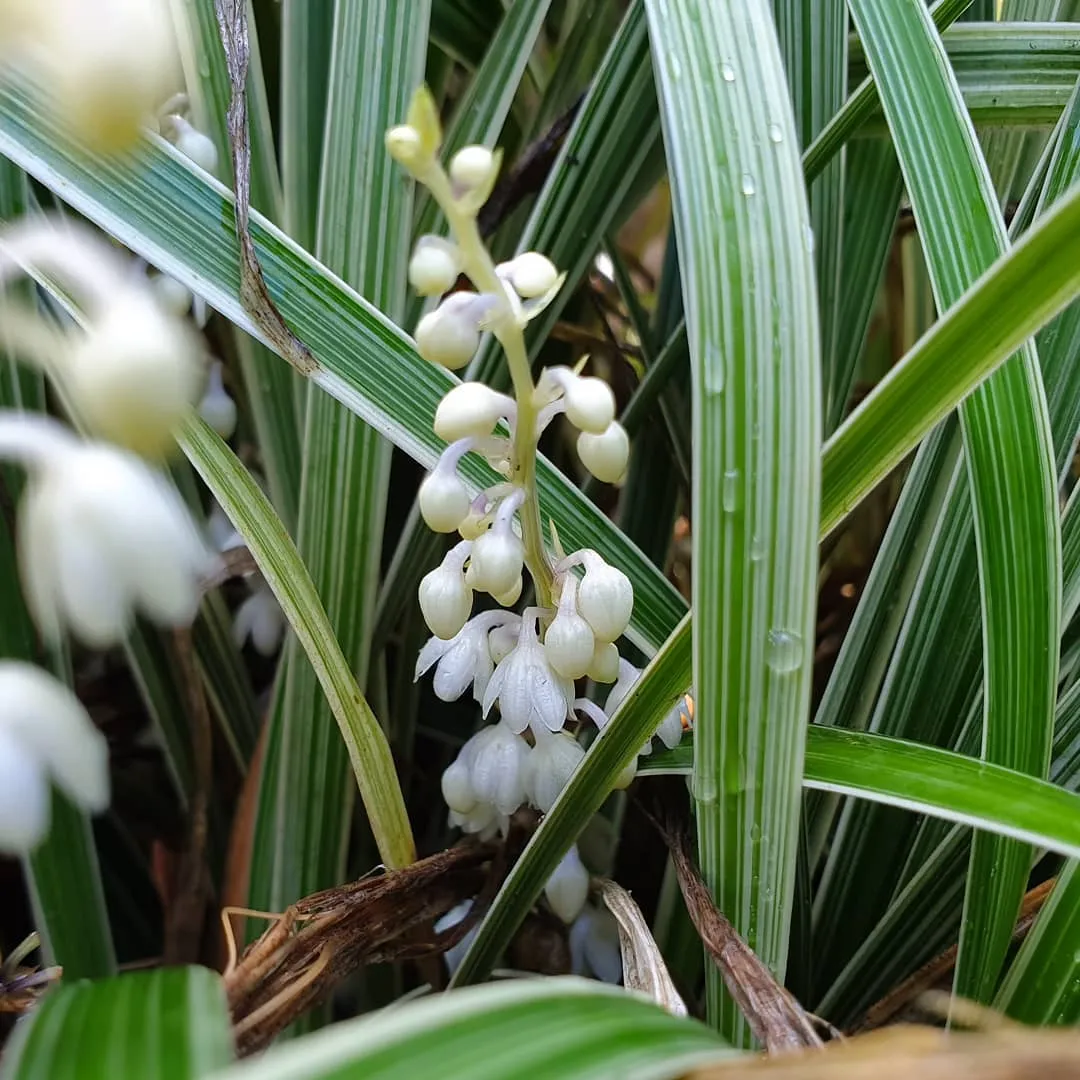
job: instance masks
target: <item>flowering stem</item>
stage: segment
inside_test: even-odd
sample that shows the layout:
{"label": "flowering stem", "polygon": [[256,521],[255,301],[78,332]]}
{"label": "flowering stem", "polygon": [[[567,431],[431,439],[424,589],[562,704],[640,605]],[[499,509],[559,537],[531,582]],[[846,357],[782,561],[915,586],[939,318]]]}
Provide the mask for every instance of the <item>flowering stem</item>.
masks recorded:
{"label": "flowering stem", "polygon": [[538,604],[546,608],[551,606],[554,580],[551,566],[544,547],[535,476],[537,444],[537,409],[534,399],[534,386],[522,329],[506,299],[505,286],[496,273],[494,263],[482,239],[474,216],[460,208],[448,177],[438,160],[416,173],[416,178],[426,186],[444,213],[457,242],[464,270],[478,291],[498,297],[499,307],[492,321],[492,331],[505,352],[517,402],[517,411],[511,454],[511,482],[525,490],[525,499],[520,511],[525,563],[533,580]]}

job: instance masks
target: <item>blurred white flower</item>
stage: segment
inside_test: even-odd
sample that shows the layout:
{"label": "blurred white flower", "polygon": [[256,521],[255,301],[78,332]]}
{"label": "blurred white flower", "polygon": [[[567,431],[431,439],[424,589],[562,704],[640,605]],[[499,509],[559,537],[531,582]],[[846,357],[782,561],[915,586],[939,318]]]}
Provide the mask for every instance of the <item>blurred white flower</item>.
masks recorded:
{"label": "blurred white flower", "polygon": [[21,462],[28,470],[28,481],[18,510],[18,557],[28,608],[45,639],[56,644],[66,623],[85,644],[101,648],[121,642],[137,608],[160,625],[185,626],[194,619],[201,597],[200,581],[214,572],[218,562],[199,535],[181,499],[165,479],[132,454],[104,444],[81,442],[59,423],[44,417],[0,412],[0,456]]}
{"label": "blurred white flower", "polygon": [[33,849],[48,833],[51,807],[50,778],[79,807],[94,814],[105,810],[109,800],[108,748],[104,737],[93,724],[87,712],[67,687],[31,664],[11,660],[0,661],[0,851],[21,855]]}
{"label": "blurred white flower", "polygon": [[602,981],[615,985],[622,981],[622,963],[619,930],[617,920],[607,910],[586,904],[568,932],[573,974],[584,976],[591,975]]}
{"label": "blurred white flower", "polygon": [[530,802],[543,813],[549,812],[556,799],[583,758],[585,751],[574,737],[564,732],[551,733],[538,728],[535,732],[536,744],[528,757],[525,773],[525,792]]}
{"label": "blurred white flower", "polygon": [[199,415],[220,437],[227,440],[235,433],[237,420],[237,408],[233,399],[225,389],[223,378],[223,368],[220,361],[215,360],[210,365],[206,387],[198,408]]}
{"label": "blurred white flower", "polygon": [[253,648],[261,655],[268,658],[274,656],[279,649],[287,625],[287,621],[274,593],[259,574],[249,596],[240,604],[235,613],[232,630],[234,642],[241,648],[250,637]]}
{"label": "blurred white flower", "polygon": [[557,916],[565,923],[570,924],[578,917],[586,901],[589,890],[589,874],[579,858],[577,846],[573,845],[566,853],[545,885],[544,892],[550,906]]}
{"label": "blurred white flower", "polygon": [[[445,950],[443,957],[450,975],[454,974],[479,931],[479,922],[472,926],[458,943]],[[435,922],[433,928],[436,934],[442,934],[456,926],[467,918],[473,906],[473,900],[469,899],[458,904]]]}

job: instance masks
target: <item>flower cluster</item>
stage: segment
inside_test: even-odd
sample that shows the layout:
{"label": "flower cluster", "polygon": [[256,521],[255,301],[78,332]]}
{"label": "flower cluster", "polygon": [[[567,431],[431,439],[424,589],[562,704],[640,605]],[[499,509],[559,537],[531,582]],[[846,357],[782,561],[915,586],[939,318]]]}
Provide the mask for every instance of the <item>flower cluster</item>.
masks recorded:
{"label": "flower cluster", "polygon": [[[225,392],[219,366],[207,373],[201,338],[186,318],[194,300],[182,285],[163,275],[149,277],[94,232],[38,217],[8,226],[0,236],[0,288],[21,271],[47,274],[71,299],[72,320],[64,324],[5,296],[0,317],[8,346],[49,375],[64,408],[91,437],[84,437],[52,418],[0,410],[0,458],[23,466],[27,479],[17,510],[17,560],[28,610],[46,643],[58,646],[66,629],[91,648],[111,647],[125,639],[137,611],[163,626],[189,625],[198,610],[204,581],[219,565],[174,487],[156,466],[173,445],[176,429],[197,402],[224,435],[235,426],[235,405]],[[0,851],[25,852],[47,833],[52,779],[83,809],[97,813],[107,806],[109,782],[106,743],[69,689],[29,664],[0,660]],[[42,10],[72,9],[83,26],[85,5],[44,4]],[[196,131],[176,129],[205,158]],[[122,66],[113,73],[121,84],[132,72]],[[105,3],[105,16],[127,5]],[[92,65],[102,58],[95,54],[82,58]]]}
{"label": "flower cluster", "polygon": [[[421,296],[442,297],[415,327],[419,355],[452,371],[467,367],[489,331],[503,348],[513,386],[512,395],[472,380],[457,384],[442,398],[434,417],[434,431],[448,445],[419,489],[419,510],[431,530],[460,537],[419,585],[419,606],[433,636],[419,653],[416,678],[434,668],[435,695],[450,702],[471,691],[487,720],[498,707],[498,718],[469,739],[441,778],[452,825],[485,836],[506,829],[510,815],[527,803],[547,813],[585,754],[576,734],[587,719],[601,730],[637,673],[619,655],[617,643],[629,626],[634,600],[630,579],[592,548],[551,556],[544,546],[535,483],[537,439],[559,414],[578,430],[577,451],[584,466],[601,481],[620,484],[627,470],[630,440],[615,416],[615,397],[605,381],[565,366],[546,368],[534,382],[524,342],[523,327],[555,298],[565,278],[546,256],[529,250],[496,265],[481,240],[475,217],[489,196],[498,174],[499,154],[477,145],[455,152],[444,170],[439,154],[442,135],[435,104],[424,88],[415,97],[406,123],[387,132],[388,152],[434,196],[450,227],[450,236],[421,236],[410,259],[409,281]],[[580,914],[588,893],[588,875],[573,849],[548,884],[548,903],[569,924]],[[459,473],[467,454],[482,457],[502,479],[475,494]],[[581,679],[613,685],[604,709],[575,689]],[[668,716],[657,732],[669,746],[682,721]],[[527,573],[534,600],[519,613],[513,611],[524,591]],[[476,593],[487,594],[495,604],[473,615]],[[633,764],[619,780],[623,787],[633,779]],[[472,287],[458,289],[462,275]]]}

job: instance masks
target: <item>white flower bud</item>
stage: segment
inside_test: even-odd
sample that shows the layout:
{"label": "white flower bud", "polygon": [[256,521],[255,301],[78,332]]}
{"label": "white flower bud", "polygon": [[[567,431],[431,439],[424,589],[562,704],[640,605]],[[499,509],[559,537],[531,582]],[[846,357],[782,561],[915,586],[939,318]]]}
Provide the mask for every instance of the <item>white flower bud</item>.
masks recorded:
{"label": "white flower bud", "polygon": [[490,528],[473,542],[467,581],[474,588],[478,588],[495,596],[511,594],[520,584],[524,560],[524,548],[522,542],[512,529],[513,514],[524,499],[524,490],[518,489],[503,500]]}
{"label": "white flower bud", "polygon": [[579,434],[576,445],[579,458],[591,474],[602,482],[614,484],[620,482],[626,472],[630,449],[629,438],[624,428],[617,422],[613,421],[602,434],[598,435],[583,431]]}
{"label": "white flower bud", "polygon": [[441,787],[443,797],[450,810],[463,815],[468,815],[474,810],[479,800],[471,785],[469,766],[460,754],[442,774]]}
{"label": "white flower bud", "polygon": [[584,750],[574,738],[564,732],[552,734],[542,729],[535,732],[536,745],[529,757],[525,775],[525,791],[530,802],[543,813],[548,813],[585,754]]}
{"label": "white flower bud", "polygon": [[218,158],[216,147],[211,139],[192,125],[184,117],[174,116],[170,118],[175,134],[175,145],[177,150],[202,169],[212,175],[216,173]]}
{"label": "white flower bud", "polygon": [[576,845],[569,849],[544,887],[545,895],[553,911],[565,923],[570,924],[576,919],[585,904],[589,889],[589,874],[580,859]]}
{"label": "white flower bud", "polygon": [[483,437],[489,435],[498,420],[516,415],[516,404],[508,395],[496,392],[481,382],[465,382],[451,389],[443,398],[437,408],[434,421],[434,432],[448,443],[467,437]]}
{"label": "white flower bud", "polygon": [[408,267],[409,282],[420,296],[440,295],[449,291],[456,282],[460,268],[460,262],[456,247],[450,242],[437,236],[421,236],[417,242]]}
{"label": "white flower bud", "polygon": [[422,481],[419,491],[419,505],[421,514],[428,527],[437,533],[451,533],[458,529],[469,510],[470,498],[467,490],[455,472],[437,468]]}
{"label": "white flower bud", "polygon": [[570,929],[569,942],[572,960],[572,974],[584,976],[592,975],[601,981],[617,986],[623,977],[619,924],[608,910],[586,905]]}
{"label": "white flower bud", "polygon": [[234,434],[237,421],[237,410],[235,402],[225,389],[223,380],[222,365],[220,361],[215,361],[211,364],[206,389],[198,407],[199,415],[218,435],[227,440]]}
{"label": "white flower bud", "polygon": [[159,302],[165,311],[179,318],[185,317],[190,311],[193,301],[193,294],[182,282],[167,274],[160,274],[151,279],[151,286]]}
{"label": "white flower bud", "polygon": [[423,316],[418,324],[414,335],[419,354],[426,360],[452,370],[459,370],[469,363],[479,347],[480,337],[478,325],[468,318],[445,312],[440,308]]}
{"label": "white flower bud", "polygon": [[496,267],[497,272],[509,282],[521,298],[534,298],[543,296],[553,288],[559,279],[558,270],[548,258],[536,252],[528,251]]}
{"label": "white flower bud", "polygon": [[386,147],[392,158],[406,167],[414,166],[422,162],[424,155],[423,141],[419,132],[408,124],[393,127],[387,131],[385,138]]}
{"label": "white flower bud", "polygon": [[189,408],[197,402],[202,381],[201,345],[195,333],[182,321],[165,314],[148,293],[133,290],[117,297],[83,335],[78,335],[61,365],[61,379],[78,413],[95,433],[146,456],[158,456],[173,444],[173,432]]}
{"label": "white flower bud", "polygon": [[232,628],[234,641],[240,648],[249,637],[256,652],[267,658],[274,656],[280,646],[287,624],[283,611],[269,586],[260,578],[259,583],[236,611]]}
{"label": "white flower bud", "polygon": [[426,574],[419,585],[419,601],[426,624],[434,635],[445,640],[452,639],[461,630],[469,616],[472,604],[472,589],[466,585],[463,565],[473,545],[469,542],[463,541],[448,552],[440,566]]}
{"label": "white flower bud", "polygon": [[521,596],[523,587],[523,577],[519,574],[514,585],[510,590],[498,594],[494,594],[494,598],[499,605],[506,608],[512,607],[517,603]]}
{"label": "white flower bud", "polygon": [[637,774],[637,756],[622,770],[612,786],[616,790],[625,790],[632,784]]}
{"label": "white flower bud", "polygon": [[509,821],[505,815],[500,815],[493,805],[485,802],[478,802],[474,808],[467,814],[461,814],[455,811],[451,810],[449,814],[449,821],[452,826],[460,827],[466,834],[477,834],[481,840],[489,839],[502,830],[504,834]]}
{"label": "white flower bud", "polygon": [[488,148],[478,145],[471,145],[465,147],[456,153],[451,160],[449,168],[450,176],[454,184],[461,189],[471,190],[490,184],[492,171],[496,166],[495,156]]}
{"label": "white flower bud", "polygon": [[565,678],[576,679],[585,675],[591,664],[596,643],[591,627],[577,611],[577,580],[572,573],[567,573],[563,586],[557,614],[545,633],[544,642],[545,653],[552,668]]}
{"label": "white flower bud", "polygon": [[510,815],[524,803],[524,773],[527,760],[531,752],[527,743],[504,724],[500,723],[482,729],[463,747],[462,756],[469,765],[469,780],[478,800],[492,804],[500,814]]}
{"label": "white flower bud", "polygon": [[553,384],[562,389],[566,415],[572,424],[583,432],[598,435],[606,431],[613,421],[615,412],[614,396],[608,384],[601,379],[591,376],[580,376],[564,366],[546,369],[541,384],[549,387]]}
{"label": "white flower bud", "polygon": [[633,605],[633,589],[629,579],[623,572],[609,565],[594,552],[586,551],[582,553],[586,570],[578,588],[578,609],[593,630],[595,637],[601,641],[613,641],[624,633],[630,621]]}
{"label": "white flower bud", "polygon": [[421,678],[433,665],[437,665],[433,685],[436,696],[447,702],[457,700],[472,684],[474,699],[481,702],[494,666],[488,643],[489,632],[492,627],[513,621],[515,634],[517,617],[504,612],[490,611],[481,614],[470,620],[455,637],[448,641],[433,636],[422,648],[418,657],[413,680]]}
{"label": "white flower bud", "polygon": [[619,655],[617,647],[612,643],[598,642],[595,647],[593,656],[587,674],[589,678],[600,683],[613,683],[617,680],[619,673]]}

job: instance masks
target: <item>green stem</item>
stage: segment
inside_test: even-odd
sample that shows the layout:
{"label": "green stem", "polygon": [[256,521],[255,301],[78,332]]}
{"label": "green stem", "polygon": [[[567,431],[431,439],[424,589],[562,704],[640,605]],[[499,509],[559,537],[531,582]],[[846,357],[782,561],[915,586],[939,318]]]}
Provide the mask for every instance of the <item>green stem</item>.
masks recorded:
{"label": "green stem", "polygon": [[535,477],[535,467],[537,448],[535,387],[532,377],[522,328],[505,297],[504,284],[496,273],[494,263],[480,235],[474,215],[460,206],[454,195],[450,181],[440,162],[436,160],[415,175],[427,187],[443,212],[457,242],[465,273],[479,291],[499,298],[500,304],[491,329],[505,352],[516,398],[517,410],[511,454],[511,481],[526,491],[520,515],[526,565],[533,580],[538,604],[544,607],[552,606],[553,573],[544,545]]}

